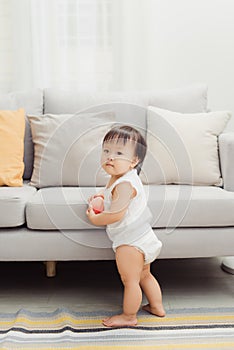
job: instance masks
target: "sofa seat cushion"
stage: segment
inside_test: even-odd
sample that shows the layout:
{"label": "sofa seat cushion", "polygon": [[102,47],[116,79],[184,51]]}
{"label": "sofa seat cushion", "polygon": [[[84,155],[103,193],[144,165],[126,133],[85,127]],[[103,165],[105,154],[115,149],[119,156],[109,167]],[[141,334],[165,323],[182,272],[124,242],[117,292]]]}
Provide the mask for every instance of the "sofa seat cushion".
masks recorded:
{"label": "sofa seat cushion", "polygon": [[27,226],[31,229],[47,230],[84,229],[89,229],[95,227],[90,224],[86,216],[87,202],[88,198],[95,193],[95,188],[89,187],[49,187],[38,190],[28,203],[26,209]]}
{"label": "sofa seat cushion", "polygon": [[0,187],[0,227],[13,227],[23,225],[25,222],[25,206],[28,201],[37,191],[35,187],[31,186],[26,182],[24,182],[22,187],[8,187],[6,186]]}
{"label": "sofa seat cushion", "polygon": [[[155,228],[176,227],[209,227],[234,226],[234,192],[229,192],[217,187],[209,186],[167,185],[151,185],[145,187],[149,199],[148,203],[153,215],[153,222],[152,226]],[[95,189],[86,187],[55,187],[41,189],[31,198],[27,205],[26,210],[27,225],[30,229],[49,230],[58,230],[89,229],[94,227],[88,221],[86,216],[87,200],[91,195],[95,193]],[[96,227],[98,230],[102,227]]]}
{"label": "sofa seat cushion", "polygon": [[147,189],[149,196],[148,204],[153,214],[153,227],[157,228],[172,227],[209,227],[234,226],[234,192],[228,192],[221,188],[213,186],[201,186],[179,185],[150,185]]}

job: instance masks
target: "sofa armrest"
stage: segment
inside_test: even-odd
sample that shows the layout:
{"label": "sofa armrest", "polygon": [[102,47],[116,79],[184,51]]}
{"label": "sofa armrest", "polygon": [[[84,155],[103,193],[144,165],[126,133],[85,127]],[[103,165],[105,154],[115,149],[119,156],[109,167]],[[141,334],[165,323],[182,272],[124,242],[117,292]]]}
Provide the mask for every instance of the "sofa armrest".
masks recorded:
{"label": "sofa armrest", "polygon": [[223,186],[225,190],[234,192],[234,132],[228,132],[226,133],[222,133],[219,137],[219,148],[220,162],[221,170],[223,181]]}

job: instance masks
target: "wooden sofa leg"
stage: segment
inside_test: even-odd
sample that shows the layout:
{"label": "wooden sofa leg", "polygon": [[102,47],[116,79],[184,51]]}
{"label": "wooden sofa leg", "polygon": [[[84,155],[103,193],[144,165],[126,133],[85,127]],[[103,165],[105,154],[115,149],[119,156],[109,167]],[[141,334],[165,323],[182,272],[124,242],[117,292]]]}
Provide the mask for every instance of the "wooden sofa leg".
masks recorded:
{"label": "wooden sofa leg", "polygon": [[56,266],[57,262],[55,261],[46,261],[45,266],[46,264],[46,276],[49,277],[55,277],[56,275]]}

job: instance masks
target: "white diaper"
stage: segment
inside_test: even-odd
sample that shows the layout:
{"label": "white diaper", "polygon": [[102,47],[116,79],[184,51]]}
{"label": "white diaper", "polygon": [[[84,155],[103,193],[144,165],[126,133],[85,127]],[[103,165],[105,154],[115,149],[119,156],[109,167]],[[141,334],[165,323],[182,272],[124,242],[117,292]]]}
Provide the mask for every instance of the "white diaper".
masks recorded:
{"label": "white diaper", "polygon": [[[135,247],[137,249],[144,254],[145,265],[146,264],[153,262],[159,255],[162,247],[162,243],[156,236],[152,229],[151,231],[146,234],[141,238],[137,240],[132,243],[126,243],[126,245]],[[115,246],[114,244],[113,248],[116,252],[116,248],[121,245]]]}

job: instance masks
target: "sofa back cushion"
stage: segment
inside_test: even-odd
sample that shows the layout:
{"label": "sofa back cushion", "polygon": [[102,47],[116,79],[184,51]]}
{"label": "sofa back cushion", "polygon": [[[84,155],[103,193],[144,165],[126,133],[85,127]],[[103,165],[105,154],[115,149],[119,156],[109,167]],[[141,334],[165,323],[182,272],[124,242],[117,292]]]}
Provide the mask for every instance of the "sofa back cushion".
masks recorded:
{"label": "sofa back cushion", "polygon": [[[171,90],[159,91],[134,92],[128,93],[125,92],[100,94],[91,92],[84,93],[59,89],[50,88],[44,90],[44,96],[42,90],[36,89],[29,91],[13,92],[5,94],[0,94],[0,109],[16,110],[21,107],[25,109],[26,114],[36,115],[40,116],[44,113],[61,114],[72,114],[85,109],[91,112],[96,112],[104,110],[112,110],[116,116],[116,121],[123,123],[131,124],[139,128],[143,134],[146,129],[146,107],[150,105],[181,112],[203,112],[207,111],[207,88],[205,84]],[[26,124],[24,144],[24,160],[25,168],[23,177],[27,180],[31,178],[33,167],[33,145],[30,126],[26,116]]]}
{"label": "sofa back cushion", "polygon": [[55,114],[66,113],[74,113],[85,110],[96,112],[102,110],[111,110],[115,112],[117,122],[129,124],[129,123],[142,130],[146,131],[146,108],[150,105],[185,113],[206,112],[207,110],[207,86],[203,84],[200,84],[189,87],[160,91],[127,92],[99,93],[95,93],[91,91],[86,93],[82,93],[78,91],[73,91],[61,89],[57,89],[49,88],[44,90],[44,113],[51,113]]}
{"label": "sofa back cushion", "polygon": [[[29,91],[25,91],[13,92],[4,94],[0,94],[0,109],[9,110],[16,110],[20,108],[24,108],[25,114],[29,114],[41,115],[43,112],[43,91],[39,89],[34,89]],[[24,166],[25,164],[23,178],[26,179],[30,179],[32,174],[33,166],[33,146],[30,125],[26,115],[24,143]]]}

